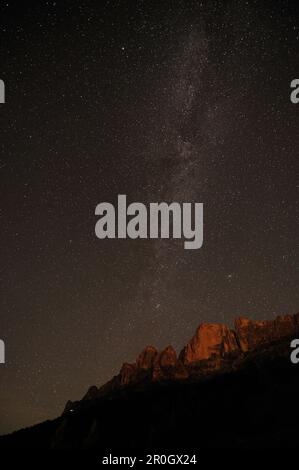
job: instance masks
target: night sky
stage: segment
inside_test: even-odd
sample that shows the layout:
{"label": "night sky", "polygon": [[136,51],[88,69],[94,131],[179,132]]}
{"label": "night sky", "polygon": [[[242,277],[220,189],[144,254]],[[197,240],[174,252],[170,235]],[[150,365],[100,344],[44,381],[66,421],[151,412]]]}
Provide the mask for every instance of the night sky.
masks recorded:
{"label": "night sky", "polygon": [[[234,318],[241,315],[256,319],[271,319],[278,314],[295,313],[299,310],[298,267],[298,138],[299,106],[290,102],[290,82],[299,76],[299,10],[288,1],[127,1],[0,1],[0,77],[6,84],[6,103],[0,105],[1,277],[0,336],[6,343],[6,364],[0,366],[0,434],[60,415],[67,400],[80,399],[90,385],[101,385],[117,373],[123,361],[131,362],[147,343],[161,348],[171,344],[178,350],[190,339],[200,322],[222,322],[232,325]],[[118,194],[126,194],[129,202],[202,202],[204,206],[204,244],[200,250],[184,250],[182,240],[98,240],[95,235],[95,205],[105,201],[116,204]]]}

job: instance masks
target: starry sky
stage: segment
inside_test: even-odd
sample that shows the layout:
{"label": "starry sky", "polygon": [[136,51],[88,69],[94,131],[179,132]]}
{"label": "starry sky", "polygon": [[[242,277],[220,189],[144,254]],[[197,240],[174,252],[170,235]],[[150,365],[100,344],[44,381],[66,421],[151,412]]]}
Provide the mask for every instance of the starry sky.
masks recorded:
{"label": "starry sky", "polygon": [[[19,1],[0,1],[0,77],[6,84],[6,103],[0,106],[0,189],[1,193],[0,336],[6,343],[6,364],[0,366],[0,434],[60,415],[67,399],[80,399],[91,384],[101,385],[117,373],[123,361],[133,361],[144,345],[151,344],[161,348],[171,344],[178,350],[189,340],[200,322],[223,322],[232,326],[234,318],[241,315],[256,319],[271,319],[277,314],[296,313],[299,308],[297,232],[298,224],[298,107],[290,102],[290,82],[298,77],[299,11],[292,1],[212,1],[91,0]],[[98,240],[94,234],[96,204],[106,201],[116,204],[118,194],[126,194],[129,202],[202,202],[204,206],[204,244],[200,250],[184,250],[182,240]]]}

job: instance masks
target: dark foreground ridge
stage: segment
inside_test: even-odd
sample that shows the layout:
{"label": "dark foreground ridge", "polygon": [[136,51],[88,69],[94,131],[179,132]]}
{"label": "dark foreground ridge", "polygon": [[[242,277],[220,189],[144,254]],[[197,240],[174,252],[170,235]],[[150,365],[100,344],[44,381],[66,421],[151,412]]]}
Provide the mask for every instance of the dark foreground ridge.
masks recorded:
{"label": "dark foreground ridge", "polygon": [[299,412],[296,405],[299,394],[299,367],[290,362],[290,340],[299,337],[299,314],[280,316],[272,321],[253,321],[243,318],[236,319],[234,331],[222,324],[201,324],[192,339],[178,355],[170,345],[159,353],[153,346],[146,347],[133,364],[124,363],[118,375],[101,387],[92,386],[79,402],[68,402],[61,417],[0,438],[0,450],[6,448],[94,449],[102,451],[116,449],[177,449],[297,447],[299,443],[297,428],[299,420]]}

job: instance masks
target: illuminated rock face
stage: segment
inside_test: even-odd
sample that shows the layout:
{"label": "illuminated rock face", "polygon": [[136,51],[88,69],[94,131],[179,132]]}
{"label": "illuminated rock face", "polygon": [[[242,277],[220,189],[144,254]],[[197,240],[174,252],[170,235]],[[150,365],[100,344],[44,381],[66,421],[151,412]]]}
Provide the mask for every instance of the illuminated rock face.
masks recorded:
{"label": "illuminated rock face", "polygon": [[124,364],[119,374],[119,382],[121,386],[142,381],[145,377],[151,381],[176,380],[182,380],[188,378],[193,367],[197,367],[197,374],[209,374],[222,368],[224,362],[232,364],[235,358],[243,358],[244,354],[285,338],[295,338],[299,333],[299,314],[293,316],[289,315],[280,316],[272,321],[256,321],[241,317],[235,320],[235,330],[231,330],[227,325],[202,323],[197,329],[195,334],[180,353],[178,358],[175,349],[170,345],[159,353],[153,346],[147,346],[141,353],[134,364]]}
{"label": "illuminated rock face", "polygon": [[137,368],[135,364],[124,363],[121,368],[119,375],[119,381],[121,386],[124,386],[135,381],[136,380],[136,376]]}
{"label": "illuminated rock face", "polygon": [[155,359],[158,354],[158,352],[156,348],[152,346],[147,346],[140,354],[137,359],[136,364],[138,369],[141,369],[148,370],[152,368]]}
{"label": "illuminated rock face", "polygon": [[242,352],[247,352],[257,348],[288,337],[295,337],[299,331],[299,317],[298,314],[293,316],[291,315],[278,316],[274,321],[254,321],[242,317],[235,320],[235,329],[239,344]]}
{"label": "illuminated rock face", "polygon": [[184,379],[188,377],[188,373],[180,360],[178,360],[176,352],[172,346],[168,346],[168,347],[158,354],[156,358],[153,366],[153,370],[152,377],[153,381],[166,380],[175,380]]}
{"label": "illuminated rock face", "polygon": [[239,348],[234,331],[230,330],[227,326],[219,324],[206,324],[204,323],[199,326],[195,334],[189,343],[185,346],[180,355],[182,362],[186,365],[196,362],[209,359],[214,356],[215,358],[219,357],[223,357],[239,351]]}
{"label": "illuminated rock face", "polygon": [[[83,401],[91,400],[106,395],[130,385],[145,386],[146,384],[166,381],[195,380],[203,376],[208,376],[222,371],[235,370],[241,365],[243,360],[252,352],[270,346],[277,342],[299,338],[299,314],[279,316],[272,321],[256,321],[241,317],[235,320],[235,331],[224,325],[203,323],[197,329],[195,334],[178,356],[173,347],[169,346],[160,352],[153,346],[147,346],[139,355],[133,364],[124,363],[119,373],[99,389],[95,387],[91,387],[85,396]],[[80,402],[67,402],[65,413],[73,411],[76,407],[80,406]]]}
{"label": "illuminated rock face", "polygon": [[153,346],[147,346],[138,357],[135,363],[131,364],[125,363],[122,367],[118,376],[118,384],[121,386],[125,386],[129,384],[142,382],[146,379],[152,381],[175,380],[184,379],[188,377],[188,374],[183,364],[177,357],[176,352],[172,346],[167,347],[159,353]]}
{"label": "illuminated rock face", "polygon": [[201,324],[198,328],[194,336],[189,343],[185,346],[180,354],[180,358],[185,365],[193,364],[197,362],[214,358],[216,364],[219,359],[232,357],[243,354],[279,340],[290,337],[296,337],[299,332],[299,314],[295,315],[289,315],[279,316],[272,321],[256,321],[241,317],[235,320],[235,330],[230,330],[227,326],[219,324]]}

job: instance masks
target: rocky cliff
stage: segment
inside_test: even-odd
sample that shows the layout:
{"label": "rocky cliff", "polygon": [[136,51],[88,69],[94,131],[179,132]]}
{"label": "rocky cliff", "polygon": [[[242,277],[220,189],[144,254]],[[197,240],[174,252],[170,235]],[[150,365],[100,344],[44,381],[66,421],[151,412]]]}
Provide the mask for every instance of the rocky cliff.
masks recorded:
{"label": "rocky cliff", "polygon": [[299,368],[290,361],[290,341],[299,337],[299,314],[281,316],[272,321],[254,321],[244,318],[237,318],[233,329],[217,324],[200,324],[193,337],[178,355],[171,345],[160,351],[152,346],[146,347],[138,356],[135,362],[123,364],[119,373],[102,387],[91,386],[83,399],[77,402],[68,402],[64,413],[57,418],[0,438],[0,449],[90,449],[107,454],[118,449],[167,451],[175,449],[193,449],[207,450],[210,459],[210,449],[255,448],[275,448],[275,459],[277,448],[297,449],[299,444],[298,431],[299,413],[296,404],[299,393]]}
{"label": "rocky cliff", "polygon": [[[99,388],[92,386],[82,400],[88,400],[102,397],[117,390],[130,386],[167,381],[180,381],[195,380],[199,378],[238,368],[246,358],[248,354],[275,344],[285,339],[299,337],[299,313],[294,315],[287,315],[279,316],[272,321],[257,321],[242,317],[236,319],[234,323],[234,329],[230,329],[227,325],[202,323],[196,330],[195,334],[178,355],[171,345],[159,352],[154,346],[147,346],[139,355],[134,363],[124,363],[121,368],[119,374],[114,377],[106,384]],[[81,402],[70,402],[66,404],[65,413],[75,409]]]}

